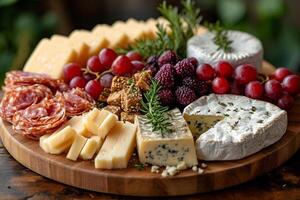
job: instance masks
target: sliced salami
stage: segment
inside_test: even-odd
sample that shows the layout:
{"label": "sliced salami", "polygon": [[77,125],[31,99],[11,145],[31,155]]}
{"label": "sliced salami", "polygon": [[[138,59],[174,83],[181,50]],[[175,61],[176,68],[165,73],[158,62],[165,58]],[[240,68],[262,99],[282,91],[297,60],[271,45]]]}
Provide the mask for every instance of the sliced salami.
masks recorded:
{"label": "sliced salami", "polygon": [[66,91],[68,90],[68,86],[61,80],[53,79],[49,76],[45,74],[36,73],[20,71],[11,71],[6,74],[6,77],[4,83],[5,83],[5,87],[3,89],[4,91],[13,90],[17,87],[20,86],[38,84],[44,85],[50,88],[53,92],[60,91]]}
{"label": "sliced salami", "polygon": [[36,104],[46,97],[50,97],[53,96],[51,90],[47,87],[43,85],[38,84],[34,84],[34,85],[16,87],[14,90],[10,90],[5,93],[3,98],[0,104],[0,116],[4,119],[10,122],[12,122],[13,115],[18,111],[21,110],[25,109],[33,104]]}
{"label": "sliced salami", "polygon": [[18,133],[22,134],[31,139],[37,140],[43,135],[47,134],[52,133],[60,127],[61,127],[66,120],[66,112],[65,107],[63,103],[52,98],[44,98],[40,103],[32,105],[23,110],[16,112],[13,117],[13,129]]}
{"label": "sliced salami", "polygon": [[80,115],[90,110],[94,107],[95,103],[94,99],[87,93],[81,89],[79,88],[73,88],[72,90],[66,92],[60,93],[59,91],[56,95],[57,99],[60,101],[64,102],[66,110],[66,115],[69,117]]}

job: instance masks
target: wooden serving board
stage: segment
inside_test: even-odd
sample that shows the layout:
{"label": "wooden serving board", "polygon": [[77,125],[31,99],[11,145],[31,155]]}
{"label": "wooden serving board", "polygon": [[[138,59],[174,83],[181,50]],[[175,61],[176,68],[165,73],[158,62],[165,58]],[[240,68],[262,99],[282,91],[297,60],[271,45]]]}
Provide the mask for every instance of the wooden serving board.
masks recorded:
{"label": "wooden serving board", "polygon": [[[133,166],[137,159],[133,158],[128,169],[112,170],[95,170],[93,161],[80,161],[74,162],[66,159],[64,155],[51,155],[44,152],[39,146],[38,142],[30,140],[14,132],[8,123],[0,121],[1,138],[4,145],[8,151],[18,162],[37,173],[41,175],[65,184],[71,185],[76,187],[100,192],[126,195],[143,196],[167,196],[184,195],[211,191],[224,188],[242,183],[252,179],[262,174],[270,171],[287,161],[298,149],[300,145],[300,99],[298,98],[293,109],[288,115],[289,123],[287,132],[280,141],[247,158],[235,161],[217,162],[205,162],[208,166],[205,170],[204,174],[198,174],[190,170],[186,170],[175,176],[164,178],[159,174],[151,173],[149,167],[139,170]],[[267,74],[273,70],[272,66],[265,63],[264,70]]]}

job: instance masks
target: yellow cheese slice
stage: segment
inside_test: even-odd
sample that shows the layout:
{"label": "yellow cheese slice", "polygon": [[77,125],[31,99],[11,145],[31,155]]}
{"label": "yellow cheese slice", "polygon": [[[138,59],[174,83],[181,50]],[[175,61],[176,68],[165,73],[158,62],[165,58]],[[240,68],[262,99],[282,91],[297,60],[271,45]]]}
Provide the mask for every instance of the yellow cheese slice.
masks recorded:
{"label": "yellow cheese slice", "polygon": [[69,125],[54,133],[45,141],[47,143],[50,153],[53,152],[61,153],[65,151],[70,147],[74,140],[76,135],[77,135],[75,130],[70,126]]}
{"label": "yellow cheese slice", "polygon": [[118,119],[117,115],[111,113],[110,112],[108,116],[106,116],[106,117],[99,127],[98,129],[98,133],[100,137],[104,139],[109,132],[115,125],[117,123]]}
{"label": "yellow cheese slice", "polygon": [[84,160],[88,160],[92,158],[96,152],[98,147],[98,144],[97,140],[90,138],[89,138],[82,149],[80,153],[80,158]]}
{"label": "yellow cheese slice", "polygon": [[26,63],[23,70],[28,72],[45,73],[52,77],[57,79],[62,77],[63,72],[63,68],[65,64],[76,61],[77,54],[76,53],[73,49],[58,43],[54,41],[51,41],[47,39],[42,39],[36,47],[35,49]]}
{"label": "yellow cheese slice", "polygon": [[88,31],[84,30],[76,30],[72,32],[69,37],[72,38],[76,38],[76,39],[86,43],[89,47],[89,51],[88,55],[89,57],[95,55],[99,53],[102,48],[108,47],[108,39],[107,41],[106,37],[99,37],[96,35]]}
{"label": "yellow cheese slice", "polygon": [[66,158],[71,160],[76,161],[79,155],[87,140],[88,139],[80,135],[76,134],[74,141],[72,144],[71,148],[70,148],[68,153],[66,157]]}
{"label": "yellow cheese slice", "polygon": [[133,152],[135,145],[136,147],[136,142],[135,138],[136,134],[136,125],[126,122],[125,124],[122,122],[117,122],[116,124],[107,136],[98,154],[95,159],[95,168],[103,169],[122,168],[126,168],[129,160]]}
{"label": "yellow cheese slice", "polygon": [[126,21],[126,23],[122,21],[118,21],[114,23],[112,27],[114,30],[119,31],[124,33],[128,36],[129,40],[130,43],[134,42],[140,39],[146,38],[147,36],[146,26],[142,23],[136,20],[131,18]]}
{"label": "yellow cheese slice", "polygon": [[61,46],[61,48],[67,48],[72,49],[74,50],[76,54],[76,58],[75,62],[77,62],[79,55],[75,48],[74,49],[73,45],[69,39],[70,38],[60,35],[53,35],[52,37],[51,35],[50,41],[56,44]]}
{"label": "yellow cheese slice", "polygon": [[70,125],[76,132],[78,134],[88,138],[92,136],[93,134],[88,130],[84,124],[84,121],[85,115],[80,115],[82,116],[75,116],[70,119],[66,124],[66,125]]}
{"label": "yellow cheese slice", "polygon": [[106,28],[102,26],[104,25],[98,25],[93,28],[92,32],[95,37],[98,37],[103,38],[101,37],[107,38],[109,45],[108,47],[113,48],[121,47],[125,47],[127,46],[129,42],[129,38],[128,37],[124,32],[117,30],[114,29],[110,27]]}
{"label": "yellow cheese slice", "polygon": [[39,146],[47,153],[51,152],[50,151],[48,146],[46,142],[46,139],[50,137],[48,136],[51,136],[51,134],[45,134],[47,135],[43,135],[43,136],[39,138]]}

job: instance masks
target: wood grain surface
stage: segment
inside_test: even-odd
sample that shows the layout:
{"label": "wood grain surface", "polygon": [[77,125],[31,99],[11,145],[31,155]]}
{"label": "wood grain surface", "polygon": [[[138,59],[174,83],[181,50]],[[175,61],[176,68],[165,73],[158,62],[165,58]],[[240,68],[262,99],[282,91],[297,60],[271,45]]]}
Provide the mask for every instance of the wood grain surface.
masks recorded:
{"label": "wood grain surface", "polygon": [[91,190],[118,194],[156,196],[157,195],[177,195],[190,194],[209,191],[219,189],[244,182],[271,170],[280,165],[292,156],[297,150],[300,143],[299,139],[300,125],[299,127],[300,120],[299,116],[300,110],[300,100],[298,99],[295,107],[289,114],[289,125],[287,134],[277,143],[248,158],[233,162],[209,162],[204,174],[200,175],[196,174],[190,170],[184,172],[177,176],[169,178],[163,178],[158,174],[151,174],[148,169],[140,171],[132,167],[125,170],[95,170],[92,162],[87,161],[75,162],[69,161],[62,156],[55,156],[44,153],[38,146],[37,142],[29,140],[20,135],[14,134],[9,125],[5,123],[2,124],[2,129],[1,136],[5,146],[11,154],[21,163],[32,170],[52,179],[71,185]]}

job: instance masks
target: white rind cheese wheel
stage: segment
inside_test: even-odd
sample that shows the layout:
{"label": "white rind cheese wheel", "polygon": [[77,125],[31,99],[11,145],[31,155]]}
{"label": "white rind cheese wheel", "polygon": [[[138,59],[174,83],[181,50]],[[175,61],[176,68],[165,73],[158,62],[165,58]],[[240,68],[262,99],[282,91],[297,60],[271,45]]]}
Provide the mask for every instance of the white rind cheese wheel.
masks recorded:
{"label": "white rind cheese wheel", "polygon": [[[197,125],[200,131],[202,127],[208,127],[209,129],[200,135],[196,142],[197,159],[212,161],[225,160],[235,160],[240,159],[255,153],[268,146],[276,142],[285,134],[287,127],[287,115],[286,111],[282,110],[273,104],[262,101],[251,99],[243,96],[233,95],[220,95],[211,94],[211,95],[202,97],[186,107],[184,110],[184,115],[196,115],[202,118]],[[218,120],[223,117],[221,120],[216,122],[214,126],[211,125],[208,120],[212,120],[212,116],[218,117]],[[192,124],[188,120],[188,124]]]}
{"label": "white rind cheese wheel", "polygon": [[214,66],[218,61],[225,60],[231,63],[234,68],[242,64],[250,64],[254,66],[258,69],[260,69],[262,65],[263,57],[263,48],[261,42],[255,37],[247,33],[242,32],[238,31],[228,31],[228,38],[232,41],[231,45],[232,51],[227,53],[222,50],[217,50],[218,46],[213,41],[214,34],[210,32],[201,35],[197,35],[188,40],[187,49],[187,57],[194,57],[198,60],[199,64],[204,63],[208,63]]}

